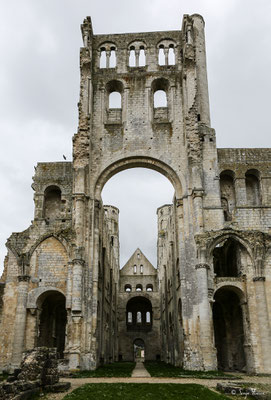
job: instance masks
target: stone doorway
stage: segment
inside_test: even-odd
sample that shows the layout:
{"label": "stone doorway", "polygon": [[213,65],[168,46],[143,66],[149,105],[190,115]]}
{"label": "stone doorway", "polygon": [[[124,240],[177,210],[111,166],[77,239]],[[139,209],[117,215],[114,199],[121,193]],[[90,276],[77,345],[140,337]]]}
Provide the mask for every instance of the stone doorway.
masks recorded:
{"label": "stone doorway", "polygon": [[134,358],[135,362],[144,362],[145,358],[145,344],[143,340],[139,338],[135,339],[135,340],[133,344],[134,350]]}
{"label": "stone doorway", "polygon": [[62,293],[55,291],[51,291],[48,293],[44,293],[39,300],[39,308],[40,312],[39,317],[39,332],[37,340],[37,345],[40,346],[53,347],[57,348],[59,358],[63,358],[63,356],[65,345],[65,334],[67,319],[67,314],[65,306],[65,297]]}
{"label": "stone doorway", "polygon": [[214,297],[215,302],[213,306],[213,319],[215,339],[215,344],[217,351],[217,355],[218,369],[226,371],[246,371],[246,364],[244,348],[244,341],[243,318],[242,310],[240,304],[240,298],[234,290],[227,288],[220,288],[216,293]]}

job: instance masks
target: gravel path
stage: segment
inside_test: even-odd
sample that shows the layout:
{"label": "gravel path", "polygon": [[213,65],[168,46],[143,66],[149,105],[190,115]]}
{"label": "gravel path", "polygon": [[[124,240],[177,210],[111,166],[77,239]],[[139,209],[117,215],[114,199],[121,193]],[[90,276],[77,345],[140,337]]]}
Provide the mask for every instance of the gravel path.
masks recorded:
{"label": "gravel path", "polygon": [[[53,394],[49,394],[44,398],[47,400],[59,400],[63,399],[66,394],[71,392],[76,388],[87,383],[176,383],[187,384],[189,383],[200,384],[209,388],[215,388],[218,382],[232,382],[231,380],[207,379],[185,378],[148,378],[134,378],[78,378],[70,379],[64,378],[59,380],[64,381],[71,381],[71,386],[70,390],[64,393]],[[241,382],[271,384],[271,377],[250,376],[244,375],[242,380],[234,380],[234,383]]]}

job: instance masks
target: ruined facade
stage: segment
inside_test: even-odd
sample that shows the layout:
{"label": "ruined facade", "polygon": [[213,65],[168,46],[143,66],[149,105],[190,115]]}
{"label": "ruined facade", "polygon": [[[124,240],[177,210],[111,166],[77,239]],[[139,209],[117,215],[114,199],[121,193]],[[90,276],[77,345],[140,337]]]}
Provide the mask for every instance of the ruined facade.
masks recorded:
{"label": "ruined facade", "polygon": [[[23,351],[38,346],[56,346],[61,361],[61,368],[95,369],[102,362],[132,359],[136,356],[159,359],[194,370],[237,370],[271,373],[271,339],[270,324],[271,302],[271,149],[217,149],[215,133],[210,124],[203,17],[196,15],[184,16],[181,30],[164,32],[94,35],[89,16],[82,24],[83,46],[80,51],[80,71],[81,75],[78,130],[73,139],[73,162],[38,163],[33,181],[35,215],[30,227],[23,232],[12,234],[7,243],[8,253],[0,286],[0,368],[13,368],[20,363]],[[158,208],[158,269],[154,269],[138,248],[120,273],[119,260],[118,211],[114,206],[102,206],[101,192],[105,183],[116,173],[134,167],[151,168],[166,176],[175,188],[173,203]],[[158,96],[163,101],[162,105],[156,102]]]}

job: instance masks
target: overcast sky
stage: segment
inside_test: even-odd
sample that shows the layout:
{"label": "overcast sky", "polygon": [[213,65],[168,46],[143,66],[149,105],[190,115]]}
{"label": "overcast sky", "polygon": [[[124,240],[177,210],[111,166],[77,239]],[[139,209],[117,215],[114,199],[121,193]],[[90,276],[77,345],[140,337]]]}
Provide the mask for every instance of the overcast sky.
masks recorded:
{"label": "overcast sky", "polygon": [[[181,29],[182,14],[201,13],[205,20],[209,87],[212,127],[216,129],[218,147],[270,147],[271,83],[271,1],[267,0],[121,0],[1,0],[0,5],[0,133],[1,137],[0,156],[0,179],[1,185],[0,208],[0,272],[6,251],[4,244],[8,236],[14,231],[21,231],[28,227],[33,216],[33,193],[31,186],[34,167],[38,161],[62,161],[63,154],[71,161],[71,139],[77,128],[77,106],[79,90],[79,48],[81,44],[80,26],[85,16],[91,15],[95,34]],[[164,177],[151,171],[137,174],[135,169],[117,175],[108,182],[104,190],[104,202],[119,206],[124,219],[121,223],[122,263],[126,261],[130,254],[139,246],[150,260],[155,263],[156,206],[171,201],[173,190]],[[132,182],[129,191],[131,198],[115,197]],[[144,216],[140,223],[138,216],[138,208]],[[145,199],[139,199],[138,192],[146,194]],[[128,205],[127,210],[123,208],[121,201]],[[126,215],[133,217],[129,220]]]}

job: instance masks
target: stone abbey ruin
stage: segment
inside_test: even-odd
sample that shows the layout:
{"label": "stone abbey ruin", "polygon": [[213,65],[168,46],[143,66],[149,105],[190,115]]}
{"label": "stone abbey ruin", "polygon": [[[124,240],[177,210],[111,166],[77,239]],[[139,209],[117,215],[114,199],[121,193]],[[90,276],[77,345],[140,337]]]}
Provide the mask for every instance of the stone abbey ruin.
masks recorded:
{"label": "stone abbey ruin", "polygon": [[[217,148],[215,132],[210,125],[204,30],[204,19],[199,15],[184,15],[181,30],[161,32],[93,35],[91,20],[88,16],[82,25],[83,46],[80,51],[80,90],[78,131],[73,138],[73,162],[38,163],[33,181],[35,210],[33,223],[25,231],[12,234],[7,241],[8,252],[0,285],[0,369],[14,369],[19,365],[24,351],[41,346],[58,348],[59,368],[70,370],[77,368],[94,370],[99,364],[122,360],[133,360],[137,355],[148,360],[159,359],[190,370],[235,370],[258,373],[271,373],[271,149]],[[172,204],[162,205],[158,210],[157,268],[153,267],[139,248],[121,270],[119,264],[118,208],[102,203],[101,192],[106,182],[116,173],[133,167],[143,167],[155,170],[167,177],[174,187],[175,193]],[[158,94],[164,98],[164,106],[157,106],[155,99]],[[119,106],[112,106],[113,96],[119,99]]]}

